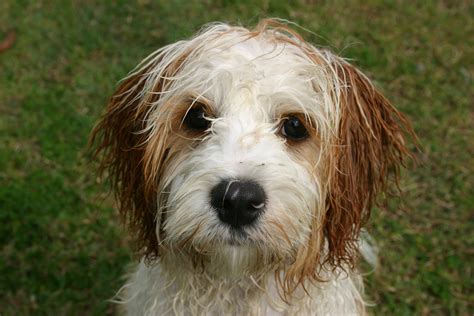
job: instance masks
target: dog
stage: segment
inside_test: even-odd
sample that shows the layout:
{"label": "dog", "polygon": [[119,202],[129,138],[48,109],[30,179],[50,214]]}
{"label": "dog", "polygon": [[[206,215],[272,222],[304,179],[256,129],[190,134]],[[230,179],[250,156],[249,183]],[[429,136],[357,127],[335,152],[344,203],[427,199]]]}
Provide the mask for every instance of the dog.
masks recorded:
{"label": "dog", "polygon": [[221,23],[207,24],[191,39],[179,41],[157,50],[145,59],[121,82],[91,136],[101,171],[107,172],[117,198],[119,211],[134,238],[139,262],[118,295],[122,315],[361,315],[366,313],[362,279],[357,267],[361,251],[374,262],[375,248],[368,246],[362,229],[379,194],[387,191],[388,184],[398,180],[399,171],[410,154],[405,142],[412,129],[407,119],[390,104],[365,75],[348,62],[327,50],[313,46],[286,23],[276,19],[265,19],[253,29]]}

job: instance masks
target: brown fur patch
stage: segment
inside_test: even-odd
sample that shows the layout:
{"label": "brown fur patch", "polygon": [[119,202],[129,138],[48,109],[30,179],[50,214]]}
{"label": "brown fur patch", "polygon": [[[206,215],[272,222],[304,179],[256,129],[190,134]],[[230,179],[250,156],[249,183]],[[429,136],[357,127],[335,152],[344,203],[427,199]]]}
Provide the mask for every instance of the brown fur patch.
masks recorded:
{"label": "brown fur patch", "polygon": [[325,235],[328,242],[329,252],[325,260],[333,266],[343,266],[353,267],[357,257],[357,241],[361,227],[367,220],[379,194],[386,191],[390,182],[398,183],[399,170],[401,166],[405,166],[406,157],[412,156],[406,147],[405,134],[414,137],[414,132],[404,115],[397,111],[381,93],[377,91],[368,78],[347,62],[341,59],[335,66],[337,74],[344,85],[342,92],[342,109],[338,137],[335,142],[331,156],[333,167],[330,171],[330,178],[325,225]]}
{"label": "brown fur patch", "polygon": [[[169,83],[169,79],[158,79],[152,91],[146,91],[142,97],[136,97],[142,91],[149,71],[156,65],[158,61],[126,78],[120,85],[110,100],[105,112],[91,134],[90,144],[95,147],[94,156],[99,162],[99,168],[101,173],[108,171],[108,175],[117,198],[119,212],[135,238],[137,251],[140,256],[144,256],[151,261],[159,255],[160,246],[156,230],[164,220],[165,212],[157,212],[157,199],[159,195],[159,176],[169,160],[176,156],[177,152],[185,147],[183,139],[176,133],[171,133],[173,127],[170,123],[178,121],[173,116],[173,104],[161,107],[159,115],[169,115],[172,119],[164,124],[158,126],[158,130],[145,130],[150,112],[150,106],[159,99],[159,94]],[[175,75],[185,60],[187,56],[180,56],[165,70],[164,77],[169,78]],[[160,230],[159,235],[164,234]]]}

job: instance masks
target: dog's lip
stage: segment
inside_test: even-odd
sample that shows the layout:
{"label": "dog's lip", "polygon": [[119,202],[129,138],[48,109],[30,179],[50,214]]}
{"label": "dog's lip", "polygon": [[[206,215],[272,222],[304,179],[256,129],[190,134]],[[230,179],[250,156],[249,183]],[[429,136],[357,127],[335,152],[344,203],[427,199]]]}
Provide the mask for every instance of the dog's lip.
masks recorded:
{"label": "dog's lip", "polygon": [[224,240],[225,243],[234,246],[238,246],[246,244],[253,242],[252,241],[249,237],[247,232],[243,229],[239,229],[231,228],[229,230],[229,236],[227,236]]}

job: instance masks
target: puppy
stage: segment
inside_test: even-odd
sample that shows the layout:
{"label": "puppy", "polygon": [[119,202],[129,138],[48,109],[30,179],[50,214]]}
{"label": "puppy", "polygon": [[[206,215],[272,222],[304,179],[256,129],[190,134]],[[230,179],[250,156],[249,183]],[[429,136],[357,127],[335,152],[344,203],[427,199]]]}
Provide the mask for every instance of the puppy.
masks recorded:
{"label": "puppy", "polygon": [[358,69],[327,50],[316,48],[287,26],[276,20],[263,20],[254,30],[218,23],[207,25],[193,37],[161,48],[142,61],[120,84],[92,135],[102,170],[107,170],[117,197],[119,210],[135,239],[140,261],[119,294],[122,312],[127,315],[359,315],[365,313],[362,280],[355,267],[361,249],[370,255],[371,249],[361,245],[361,227],[366,221],[378,194],[385,191],[388,183],[397,180],[398,171],[408,154],[403,136],[412,132],[407,121]]}

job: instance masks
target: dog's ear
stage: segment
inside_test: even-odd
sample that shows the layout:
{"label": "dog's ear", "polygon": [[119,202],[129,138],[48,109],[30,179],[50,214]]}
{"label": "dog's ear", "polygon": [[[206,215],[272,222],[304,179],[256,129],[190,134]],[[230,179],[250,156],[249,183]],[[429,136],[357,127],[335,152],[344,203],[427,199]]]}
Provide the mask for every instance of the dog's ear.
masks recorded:
{"label": "dog's ear", "polygon": [[406,157],[411,155],[406,146],[405,135],[414,136],[411,126],[405,117],[392,106],[389,102],[373,85],[368,78],[353,66],[337,57],[333,67],[339,80],[339,105],[340,116],[337,136],[331,150],[329,184],[324,229],[325,237],[328,244],[328,253],[326,259],[332,266],[347,266],[352,267],[357,257],[357,243],[361,227],[368,218],[372,207],[377,201],[377,196],[382,192],[386,191],[388,183],[393,181],[397,184],[400,167],[404,166]]}
{"label": "dog's ear", "polygon": [[168,152],[166,139],[167,127],[166,123],[150,125],[150,121],[156,119],[158,111],[165,112],[165,109],[157,109],[162,93],[170,85],[171,79],[178,71],[185,58],[183,54],[177,54],[173,60],[163,60],[161,53],[158,57],[151,55],[151,59],[145,60],[140,68],[132,73],[121,82],[108,104],[105,112],[92,132],[90,140],[91,145],[94,149],[95,158],[99,160],[100,173],[107,172],[117,199],[119,212],[135,238],[138,254],[151,260],[159,255],[159,242],[163,213],[158,204],[160,197],[158,184],[164,161]]}

